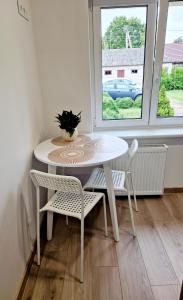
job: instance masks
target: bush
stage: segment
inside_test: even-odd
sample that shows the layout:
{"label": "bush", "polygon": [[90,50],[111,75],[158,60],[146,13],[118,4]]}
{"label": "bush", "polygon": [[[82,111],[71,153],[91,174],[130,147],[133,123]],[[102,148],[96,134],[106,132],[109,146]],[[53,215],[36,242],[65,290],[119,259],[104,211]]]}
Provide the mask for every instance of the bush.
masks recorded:
{"label": "bush", "polygon": [[172,89],[179,89],[177,90],[183,89],[183,68],[181,67],[173,69],[172,69],[170,77],[171,77],[172,83]]}
{"label": "bush", "polygon": [[114,100],[112,100],[112,97],[110,100],[109,96],[107,97],[104,96],[103,99],[103,110],[106,111],[106,110],[110,110],[114,112],[118,113],[118,109],[115,104]]}
{"label": "bush", "polygon": [[109,93],[103,93],[103,118],[106,119],[118,119],[120,118],[118,109],[115,104],[115,101],[107,94]]}
{"label": "bush", "polygon": [[134,102],[133,103],[133,107],[137,108],[141,108],[142,106],[142,96],[138,96]]}
{"label": "bush", "polygon": [[171,77],[166,68],[163,68],[161,74],[161,86],[164,86],[166,90],[172,90],[173,86],[172,85],[173,83]]}
{"label": "bush", "polygon": [[107,92],[103,92],[103,100],[113,100],[109,94]]}
{"label": "bush", "polygon": [[115,104],[118,109],[128,109],[132,107],[133,105],[133,100],[130,98],[121,98],[117,100],[115,100]]}
{"label": "bush", "polygon": [[166,89],[164,85],[162,85],[160,89],[159,97],[158,106],[157,116],[162,117],[167,117],[174,116],[174,111],[170,104],[170,102],[167,96],[166,95]]}
{"label": "bush", "polygon": [[167,91],[170,90],[176,89],[178,90],[183,89],[183,68],[181,67],[177,67],[179,68],[174,68],[172,69],[170,75],[168,72],[165,67],[162,69],[161,78],[161,86],[164,86]]}

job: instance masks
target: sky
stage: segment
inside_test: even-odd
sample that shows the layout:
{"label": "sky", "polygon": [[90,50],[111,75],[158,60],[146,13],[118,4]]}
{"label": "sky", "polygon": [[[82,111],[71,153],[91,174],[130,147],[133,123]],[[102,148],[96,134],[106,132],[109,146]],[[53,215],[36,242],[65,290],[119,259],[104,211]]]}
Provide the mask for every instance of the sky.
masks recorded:
{"label": "sky", "polygon": [[[102,9],[101,17],[102,19],[102,36],[104,36],[105,32],[112,21],[116,16],[126,16],[127,18],[136,17],[140,19],[142,23],[146,24],[146,8],[144,7],[138,7],[134,8],[116,8]],[[179,7],[174,4],[169,7],[166,36],[166,43],[172,43],[177,37],[182,36],[183,36],[183,4],[182,6],[179,2]]]}

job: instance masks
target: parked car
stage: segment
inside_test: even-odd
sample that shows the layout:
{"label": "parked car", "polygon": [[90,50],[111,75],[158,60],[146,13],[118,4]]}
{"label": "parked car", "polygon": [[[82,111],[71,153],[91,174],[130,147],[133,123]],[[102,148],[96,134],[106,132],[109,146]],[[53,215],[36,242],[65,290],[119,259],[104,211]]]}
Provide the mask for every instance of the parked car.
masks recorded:
{"label": "parked car", "polygon": [[115,80],[110,80],[103,83],[103,92],[107,92],[112,98],[114,100],[118,99],[116,98],[121,98],[128,97],[135,101],[138,96],[142,96],[142,88],[132,81],[127,79],[113,79]]}

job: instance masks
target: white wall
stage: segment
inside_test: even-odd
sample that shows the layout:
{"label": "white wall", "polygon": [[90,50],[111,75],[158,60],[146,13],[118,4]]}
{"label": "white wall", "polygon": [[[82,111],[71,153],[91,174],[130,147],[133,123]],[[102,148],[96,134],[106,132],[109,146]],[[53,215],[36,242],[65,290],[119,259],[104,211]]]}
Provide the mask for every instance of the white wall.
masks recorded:
{"label": "white wall", "polygon": [[44,111],[46,123],[45,128],[46,136],[53,136],[59,132],[56,127],[55,119],[55,115],[65,109],[72,110],[76,113],[82,110],[82,121],[79,128],[80,132],[88,132],[92,130],[91,123],[92,118],[91,113],[90,86],[89,53],[88,26],[88,1],[84,0],[69,0],[65,1],[55,0],[32,0],[32,6],[34,25],[36,44],[37,48],[44,102]]}
{"label": "white wall", "polygon": [[183,145],[169,145],[169,149],[168,150],[166,166],[165,173],[165,187],[169,188],[176,187],[183,187]]}
{"label": "white wall", "polygon": [[32,243],[32,239],[35,238],[34,231],[34,218],[32,218],[34,208],[32,202],[32,194],[29,176],[29,171],[32,164],[32,158],[33,148],[41,139],[43,125],[41,95],[33,43],[32,22],[27,22],[17,14],[16,1],[8,0],[4,1],[0,1],[0,104],[0,168],[1,172],[0,189],[1,193],[0,202],[0,300],[9,300],[16,299],[24,275],[26,264],[30,254]]}

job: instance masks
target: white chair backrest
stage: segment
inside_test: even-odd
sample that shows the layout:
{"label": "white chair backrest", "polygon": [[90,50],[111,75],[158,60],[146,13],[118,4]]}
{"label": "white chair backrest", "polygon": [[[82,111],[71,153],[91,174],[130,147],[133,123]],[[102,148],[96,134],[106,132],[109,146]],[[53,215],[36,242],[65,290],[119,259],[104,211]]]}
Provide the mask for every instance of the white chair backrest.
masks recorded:
{"label": "white chair backrest", "polygon": [[30,173],[30,175],[35,186],[38,187],[44,187],[48,189],[64,192],[73,193],[82,194],[83,190],[82,191],[82,186],[80,180],[76,178],[71,176],[67,176],[57,175],[46,173],[35,170],[31,170]]}
{"label": "white chair backrest", "polygon": [[131,165],[136,153],[138,149],[138,143],[137,139],[134,139],[132,142],[132,143],[128,151],[128,160],[127,167],[127,171],[130,171]]}

